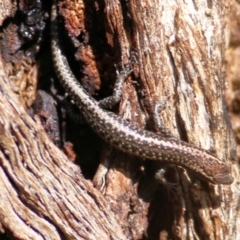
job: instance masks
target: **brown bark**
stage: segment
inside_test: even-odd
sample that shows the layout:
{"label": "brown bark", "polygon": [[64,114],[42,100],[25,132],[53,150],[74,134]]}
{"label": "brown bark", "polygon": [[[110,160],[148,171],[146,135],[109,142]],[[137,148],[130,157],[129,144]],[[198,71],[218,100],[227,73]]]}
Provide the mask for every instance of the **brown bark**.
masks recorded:
{"label": "brown bark", "polygon": [[97,190],[93,188],[92,184],[84,179],[80,171],[79,167],[70,162],[62,152],[51,142],[37,119],[33,120],[29,116],[14,95],[11,90],[7,79],[3,71],[2,61],[1,60],[0,103],[1,118],[0,129],[0,144],[1,148],[0,155],[1,168],[0,175],[1,190],[0,213],[1,224],[5,230],[9,231],[18,239],[61,239],[61,237],[68,239],[125,239],[119,226],[113,214],[110,210],[105,200]]}
{"label": "brown bark", "polygon": [[[102,151],[101,162],[93,179],[94,186],[82,176],[78,167],[66,159],[63,153],[49,140],[37,119],[32,120],[11,91],[8,81],[2,69],[0,84],[0,110],[1,114],[0,129],[0,159],[1,163],[0,176],[1,191],[0,212],[0,219],[3,229],[12,233],[17,239],[59,239],[63,237],[67,239],[225,239],[238,239],[237,224],[231,217],[237,218],[239,200],[237,186],[238,173],[236,163],[232,161],[235,182],[230,186],[213,185],[200,180],[181,168],[151,162],[129,156],[106,146]],[[60,3],[60,12],[64,18],[67,30],[73,38],[81,34],[80,46],[75,56],[81,63],[81,70],[84,74],[83,84],[92,95],[100,89],[103,95],[111,89],[116,77],[114,64],[121,63],[126,64],[134,57],[134,72],[124,85],[122,100],[117,113],[140,127],[155,131],[152,118],[154,105],[170,95],[166,108],[161,114],[164,123],[173,135],[192,144],[214,152],[223,162],[234,159],[235,143],[224,100],[225,88],[224,54],[225,48],[225,20],[228,1],[207,2],[197,1],[181,1],[173,4],[168,1],[137,0],[121,1],[78,1],[72,2],[67,0]],[[166,168],[166,180],[175,184],[158,182],[155,178],[155,173],[162,167]]]}

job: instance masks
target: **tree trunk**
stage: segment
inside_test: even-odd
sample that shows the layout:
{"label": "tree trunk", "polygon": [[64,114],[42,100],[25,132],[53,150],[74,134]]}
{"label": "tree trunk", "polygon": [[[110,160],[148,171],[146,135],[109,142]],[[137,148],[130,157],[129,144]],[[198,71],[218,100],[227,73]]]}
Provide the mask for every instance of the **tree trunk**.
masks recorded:
{"label": "tree trunk", "polygon": [[[17,85],[10,87],[11,74],[8,67],[11,63],[13,70],[16,65],[1,39],[2,59],[0,66],[0,110],[1,114],[0,129],[0,182],[1,186],[0,219],[3,231],[18,239],[236,239],[240,238],[237,226],[239,192],[237,188],[238,168],[235,159],[235,142],[230,122],[226,113],[224,56],[225,46],[225,20],[228,1],[205,2],[200,0],[175,2],[167,1],[137,0],[121,1],[117,0],[79,1],[59,1],[59,11],[64,21],[59,20],[78,48],[73,59],[72,46],[67,36],[63,35],[64,45],[67,50],[74,73],[82,78],[81,83],[91,95],[99,95],[99,99],[110,95],[116,78],[116,66],[120,69],[132,61],[134,72],[125,82],[119,108],[113,109],[116,113],[141,128],[156,131],[153,121],[154,106],[169,97],[165,109],[160,113],[163,123],[175,137],[212,152],[221,159],[231,164],[235,181],[231,186],[213,185],[196,177],[191,173],[179,167],[136,158],[120,152],[106,145],[95,146],[100,140],[86,128],[75,124],[62,130],[75,146],[74,150],[80,163],[82,174],[76,163],[69,161],[62,151],[51,142],[37,117],[30,117],[12,91]],[[50,57],[48,51],[43,48],[40,52],[40,66],[46,73],[39,72],[43,75],[49,74],[48,79],[54,76],[52,72],[48,73],[43,62]],[[7,23],[2,39],[8,42],[7,31],[11,31],[11,35],[19,40],[18,45],[24,44],[12,33],[18,29]],[[158,179],[158,174],[164,168],[165,178]],[[19,97],[27,105],[32,100],[26,100],[20,92]],[[31,79],[33,87],[30,92],[34,92],[36,86],[35,81]],[[13,53],[19,55],[20,47]],[[79,134],[79,128],[85,133]],[[92,162],[87,166],[89,158]],[[85,153],[84,148],[89,142]],[[78,60],[79,66],[73,60]],[[95,160],[100,158],[100,164]]]}

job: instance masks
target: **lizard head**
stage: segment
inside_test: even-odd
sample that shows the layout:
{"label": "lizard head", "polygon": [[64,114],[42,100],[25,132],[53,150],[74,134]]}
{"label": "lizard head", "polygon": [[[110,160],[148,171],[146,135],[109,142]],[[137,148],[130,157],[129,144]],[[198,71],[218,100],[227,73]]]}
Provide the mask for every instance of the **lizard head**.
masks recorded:
{"label": "lizard head", "polygon": [[203,175],[206,179],[214,184],[221,184],[228,185],[233,183],[233,180],[232,173],[230,165],[214,156],[208,154],[205,159],[204,164],[201,164],[202,171]]}

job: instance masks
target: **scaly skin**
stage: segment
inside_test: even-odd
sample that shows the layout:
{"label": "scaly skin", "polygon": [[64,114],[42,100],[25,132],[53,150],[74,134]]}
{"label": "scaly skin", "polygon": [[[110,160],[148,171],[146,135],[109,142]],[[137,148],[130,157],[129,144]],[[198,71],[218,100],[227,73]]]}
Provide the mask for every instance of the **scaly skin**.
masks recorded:
{"label": "scaly skin", "polygon": [[[89,96],[76,79],[71,70],[64,54],[60,47],[58,32],[56,0],[52,7],[52,52],[55,70],[60,81],[65,90],[74,101],[88,123],[98,135],[104,139],[108,143],[118,149],[129,154],[140,157],[152,160],[178,165],[190,170],[196,175],[215,184],[230,184],[233,182],[233,178],[231,174],[231,169],[227,163],[219,159],[215,156],[204,150],[182,141],[173,139],[168,139],[148,131],[137,128],[118,116],[101,108],[96,100]],[[127,72],[121,77],[127,77],[128,73]]]}

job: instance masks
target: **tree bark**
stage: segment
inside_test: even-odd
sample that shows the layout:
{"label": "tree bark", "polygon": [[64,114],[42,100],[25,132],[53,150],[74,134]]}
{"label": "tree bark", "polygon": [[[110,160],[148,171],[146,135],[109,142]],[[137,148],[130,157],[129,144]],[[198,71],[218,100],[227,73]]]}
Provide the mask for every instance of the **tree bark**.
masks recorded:
{"label": "tree bark", "polygon": [[3,71],[2,61],[1,60],[0,89],[1,87],[0,102],[1,119],[0,128],[0,147],[1,145],[0,157],[1,167],[0,172],[1,194],[0,209],[1,223],[4,229],[11,232],[16,239],[61,239],[62,236],[65,239],[125,239],[121,229],[107,203],[100,193],[94,188],[90,182],[85,180],[81,174],[79,167],[70,162],[63,153],[51,141],[46,134],[38,119],[31,119],[14,95],[10,89],[9,82]]}
{"label": "tree bark", "polygon": [[[70,36],[77,39],[78,48],[75,57],[80,63],[75,74],[83,73],[82,83],[91,95],[99,94],[101,96],[109,95],[116,78],[115,63],[119,68],[132,62],[134,71],[124,84],[122,99],[116,113],[141,128],[156,131],[153,121],[154,105],[169,96],[165,110],[160,113],[164,124],[175,137],[212,152],[232,166],[235,181],[231,186],[213,185],[197,178],[189,172],[179,167],[135,158],[104,145],[99,156],[101,161],[92,180],[86,180],[81,173],[79,167],[68,160],[64,154],[49,140],[37,117],[32,120],[16,98],[11,89],[1,61],[0,100],[0,164],[0,182],[1,186],[0,219],[3,229],[18,239],[202,239],[238,239],[237,220],[239,193],[237,187],[238,167],[235,161],[235,142],[230,122],[226,113],[224,56],[225,46],[225,18],[229,2],[224,1],[206,2],[200,0],[174,2],[168,1],[136,0],[122,1],[118,0],[80,1],[64,1],[59,3],[59,11],[63,18],[66,29]],[[165,182],[156,180],[156,172],[165,168]],[[85,156],[79,156],[83,162]]]}

